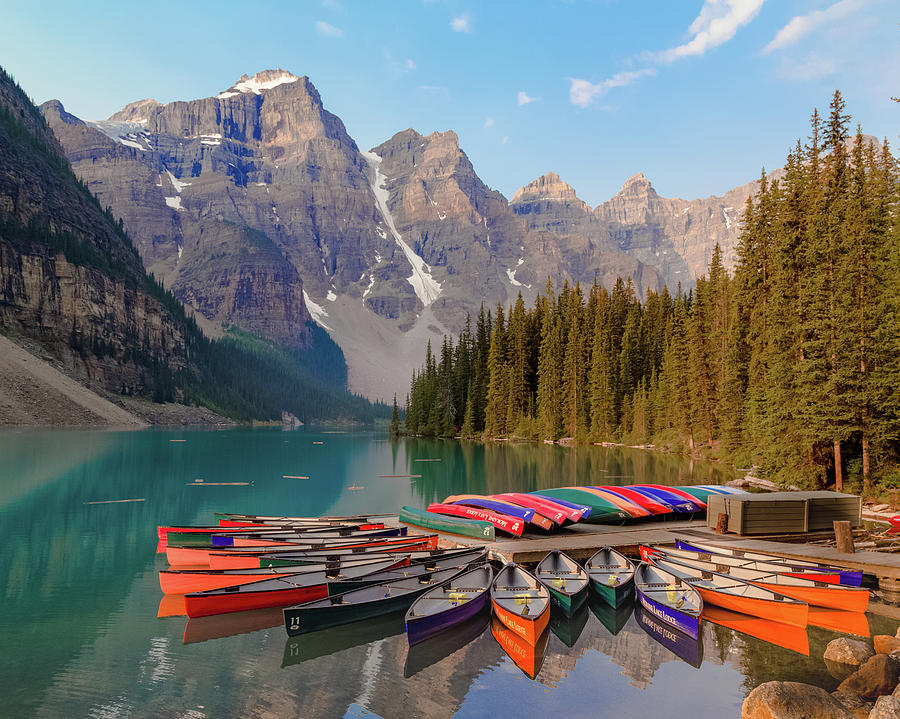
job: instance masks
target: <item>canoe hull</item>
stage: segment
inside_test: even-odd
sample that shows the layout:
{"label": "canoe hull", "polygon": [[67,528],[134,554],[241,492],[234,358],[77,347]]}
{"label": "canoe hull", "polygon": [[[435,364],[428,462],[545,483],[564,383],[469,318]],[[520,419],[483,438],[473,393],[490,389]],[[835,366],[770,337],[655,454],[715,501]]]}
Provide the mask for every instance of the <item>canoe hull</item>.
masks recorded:
{"label": "canoe hull", "polygon": [[325,582],[310,586],[260,592],[247,592],[243,593],[206,595],[202,594],[190,594],[185,596],[186,614],[191,618],[258,609],[283,607],[327,597],[327,587]]}
{"label": "canoe hull", "polygon": [[549,603],[539,615],[533,616],[524,616],[511,612],[499,605],[496,601],[492,601],[492,606],[495,616],[508,628],[531,645],[535,645],[548,625],[550,616]]}
{"label": "canoe hull", "polygon": [[400,521],[411,524],[450,533],[474,537],[487,541],[495,541],[495,528],[490,522],[475,520],[449,517],[409,507],[403,506],[400,511],[399,516]]}
{"label": "canoe hull", "polygon": [[705,604],[717,606],[736,612],[771,620],[798,627],[805,628],[808,622],[808,605],[804,603],[782,601],[749,597],[741,597],[710,589],[694,584],[695,588],[701,596]]}
{"label": "canoe hull", "polygon": [[406,631],[409,645],[412,645],[428,639],[446,630],[453,628],[483,612],[487,608],[489,599],[489,591],[483,591],[475,598],[446,611],[440,612],[433,615],[413,618],[406,617]]}
{"label": "canoe hull", "polygon": [[619,608],[633,596],[634,590],[633,577],[621,584],[614,586],[591,579],[591,586],[594,592],[605,602],[613,608]]}
{"label": "canoe hull", "polygon": [[568,616],[572,615],[583,605],[588,596],[587,585],[580,591],[574,594],[568,594],[555,589],[545,583],[549,591],[552,602]]}
{"label": "canoe hull", "polygon": [[284,623],[288,635],[293,636],[363,620],[405,610],[413,603],[417,596],[428,589],[424,588],[421,592],[405,594],[357,604],[339,604],[325,607],[305,608],[301,606],[284,609]]}
{"label": "canoe hull", "polygon": [[525,523],[522,519],[475,507],[464,505],[433,503],[428,506],[427,511],[432,513],[490,522],[495,528],[517,537],[522,535]]}
{"label": "canoe hull", "polygon": [[654,600],[638,590],[638,595],[641,606],[658,619],[685,634],[689,637],[696,640],[699,636],[699,617],[682,613],[672,609]]}

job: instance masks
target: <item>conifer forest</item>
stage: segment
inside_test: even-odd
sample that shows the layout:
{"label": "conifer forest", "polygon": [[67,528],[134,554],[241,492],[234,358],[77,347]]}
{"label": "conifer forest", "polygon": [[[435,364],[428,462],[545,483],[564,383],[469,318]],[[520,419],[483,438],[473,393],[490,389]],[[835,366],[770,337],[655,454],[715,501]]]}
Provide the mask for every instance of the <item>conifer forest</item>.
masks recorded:
{"label": "conifer forest", "polygon": [[615,442],[662,447],[719,458],[740,467],[755,465],[768,477],[786,485],[886,491],[900,484],[900,252],[897,163],[888,144],[864,136],[861,127],[852,128],[841,93],[835,92],[826,118],[813,112],[807,139],[793,145],[780,172],[761,176],[758,189],[744,208],[736,266],[728,272],[718,247],[695,287],[640,291],[627,279],[619,279],[610,292],[601,286],[548,285],[529,308],[520,296],[512,306],[483,309],[454,340],[446,336],[440,348],[427,347],[425,365],[413,376],[406,403],[405,432],[434,437],[553,440],[568,436],[578,443]]}

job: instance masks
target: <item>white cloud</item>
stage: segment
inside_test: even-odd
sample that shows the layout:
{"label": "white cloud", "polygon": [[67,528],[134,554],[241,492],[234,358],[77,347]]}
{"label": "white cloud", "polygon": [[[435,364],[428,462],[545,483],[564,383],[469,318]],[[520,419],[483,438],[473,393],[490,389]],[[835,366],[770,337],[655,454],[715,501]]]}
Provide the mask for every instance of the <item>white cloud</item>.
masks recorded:
{"label": "white cloud", "polygon": [[411,71],[416,69],[416,65],[414,61],[412,59],[408,58],[405,61],[404,65],[407,71]]}
{"label": "white cloud", "polygon": [[656,71],[653,67],[634,71],[622,72],[598,83],[592,83],[583,79],[570,79],[570,103],[582,107],[587,107],[612,88],[626,86],[642,77],[655,75]]}
{"label": "white cloud", "polygon": [[484,129],[489,128],[493,126],[494,124],[494,119],[491,117],[486,117],[485,121],[484,122]]}
{"label": "white cloud", "polygon": [[805,15],[795,16],[777,33],[773,40],[768,43],[763,50],[763,54],[768,54],[775,50],[780,49],[793,44],[812,31],[825,24],[839,19],[862,7],[864,0],[841,0],[822,10],[818,10]]}
{"label": "white cloud", "polygon": [[693,37],[686,43],[667,50],[651,54],[650,58],[663,63],[671,62],[685,57],[702,55],[708,51],[725,43],[733,38],[739,28],[753,20],[766,0],[705,0],[698,16],[689,27],[689,32]]}
{"label": "white cloud", "polygon": [[321,4],[323,7],[341,12],[347,12],[343,6],[339,0],[321,0]]}
{"label": "white cloud", "polygon": [[540,100],[541,98],[531,97],[524,91],[519,91],[517,95],[517,102],[518,106],[523,106],[530,103]]}
{"label": "white cloud", "polygon": [[315,31],[321,36],[338,38],[343,37],[343,30],[324,21],[319,20],[314,23]]}
{"label": "white cloud", "polygon": [[505,144],[504,145],[509,143],[509,138],[508,136],[504,136],[502,139],[502,140],[501,144]]}
{"label": "white cloud", "polygon": [[473,29],[471,19],[468,14],[463,14],[451,19],[450,26],[455,32],[472,33]]}
{"label": "white cloud", "polygon": [[785,60],[778,70],[779,77],[791,80],[809,81],[831,76],[837,72],[837,63],[833,60],[815,55],[811,55],[798,62]]}

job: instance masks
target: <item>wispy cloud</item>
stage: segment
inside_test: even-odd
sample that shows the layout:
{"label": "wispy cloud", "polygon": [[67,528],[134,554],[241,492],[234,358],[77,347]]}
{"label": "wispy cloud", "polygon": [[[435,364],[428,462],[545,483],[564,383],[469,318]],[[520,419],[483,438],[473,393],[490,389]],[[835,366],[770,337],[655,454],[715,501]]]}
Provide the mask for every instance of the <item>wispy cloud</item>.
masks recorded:
{"label": "wispy cloud", "polygon": [[315,30],[320,36],[327,37],[338,38],[343,37],[344,33],[342,29],[332,25],[324,21],[320,20],[314,23]]}
{"label": "wispy cloud", "polygon": [[466,13],[455,17],[450,22],[450,26],[455,32],[468,33],[473,33],[473,27],[471,17]]}
{"label": "wispy cloud", "polygon": [[570,79],[570,103],[582,107],[587,107],[600,97],[607,93],[612,88],[626,86],[643,77],[656,75],[656,71],[653,67],[639,70],[618,73],[607,79],[597,83],[592,83],[583,79]]}
{"label": "wispy cloud", "polygon": [[426,95],[442,99],[443,100],[449,100],[451,96],[450,89],[445,86],[437,86],[425,84],[426,85],[419,85],[417,89],[422,93]]}
{"label": "wispy cloud", "polygon": [[817,55],[811,55],[800,61],[784,61],[778,70],[779,77],[791,80],[809,81],[831,76],[837,72],[837,64],[834,60],[821,57]]}
{"label": "wispy cloud", "polygon": [[774,51],[793,44],[814,30],[828,23],[833,22],[852,13],[864,5],[864,0],[841,0],[824,9],[815,11],[808,14],[793,17],[762,50],[763,54],[769,54]]}
{"label": "wispy cloud", "polygon": [[321,0],[321,5],[326,8],[337,11],[342,12],[346,12],[346,10],[342,4],[339,0]]}
{"label": "wispy cloud", "polygon": [[509,143],[510,139],[508,136],[504,136],[502,139],[501,144],[503,144],[504,145]]}
{"label": "wispy cloud", "polygon": [[484,122],[484,128],[486,129],[492,127],[494,124],[494,119],[491,117],[486,117],[485,121]]}
{"label": "wispy cloud", "polygon": [[692,38],[686,43],[660,52],[648,54],[648,58],[664,64],[686,57],[703,55],[709,50],[724,44],[733,38],[739,28],[751,22],[757,15],[765,0],[705,0],[699,14],[688,28]]}
{"label": "wispy cloud", "polygon": [[410,57],[403,60],[397,60],[389,49],[384,50],[384,56],[388,66],[392,72],[398,75],[404,75],[416,69],[416,63]]}
{"label": "wispy cloud", "polygon": [[531,97],[524,91],[519,91],[517,95],[517,103],[520,107],[540,100],[540,98],[535,97]]}

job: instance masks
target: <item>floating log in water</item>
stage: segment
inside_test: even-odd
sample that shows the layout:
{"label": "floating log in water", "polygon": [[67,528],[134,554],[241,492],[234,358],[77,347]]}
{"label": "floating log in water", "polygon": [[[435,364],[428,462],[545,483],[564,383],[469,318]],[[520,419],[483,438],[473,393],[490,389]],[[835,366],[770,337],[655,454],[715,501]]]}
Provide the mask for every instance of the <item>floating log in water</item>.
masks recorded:
{"label": "floating log in water", "polygon": [[313,441],[312,444],[317,445],[322,445],[325,443],[322,441]]}
{"label": "floating log in water", "polygon": [[253,482],[206,482],[203,480],[195,480],[194,482],[186,483],[186,486],[245,486],[252,485]]}
{"label": "floating log in water", "polygon": [[419,478],[423,475],[419,474],[401,474],[397,475],[378,475],[378,478]]}
{"label": "floating log in water", "polygon": [[168,441],[175,443],[183,443],[187,441],[188,440],[182,439],[171,439]]}
{"label": "floating log in water", "polygon": [[364,486],[352,485],[346,488],[350,491],[358,491],[363,490],[366,488]]}
{"label": "floating log in water", "polygon": [[283,478],[288,479],[308,480],[310,476],[304,476],[286,475],[282,475]]}
{"label": "floating log in water", "polygon": [[439,462],[443,460],[440,458],[424,458],[422,459],[413,459],[414,462]]}
{"label": "floating log in water", "polygon": [[112,500],[94,501],[84,502],[85,505],[95,505],[115,503],[145,502],[147,498],[136,498],[134,499],[120,499]]}

